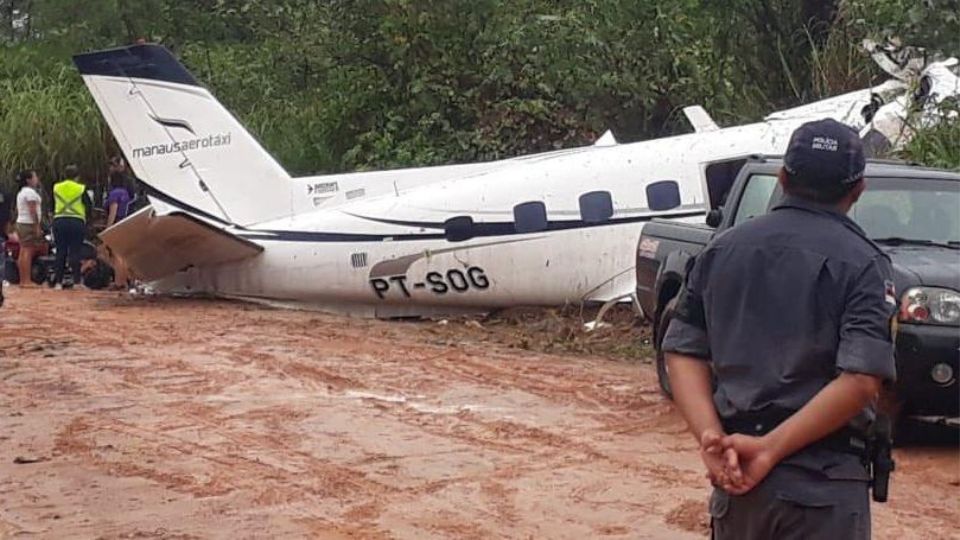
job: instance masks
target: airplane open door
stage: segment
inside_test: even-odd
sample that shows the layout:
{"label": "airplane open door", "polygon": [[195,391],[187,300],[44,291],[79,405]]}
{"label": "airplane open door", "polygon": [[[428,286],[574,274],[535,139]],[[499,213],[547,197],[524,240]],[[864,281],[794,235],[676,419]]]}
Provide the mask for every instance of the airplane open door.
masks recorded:
{"label": "airplane open door", "polygon": [[744,156],[705,163],[703,167],[703,176],[711,210],[716,209],[723,205],[728,193],[740,171],[747,162],[748,156]]}

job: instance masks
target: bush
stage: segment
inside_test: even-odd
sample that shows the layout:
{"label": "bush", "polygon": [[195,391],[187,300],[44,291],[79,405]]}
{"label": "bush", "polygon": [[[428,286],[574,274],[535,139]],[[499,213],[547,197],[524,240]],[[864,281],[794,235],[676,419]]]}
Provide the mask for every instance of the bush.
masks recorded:
{"label": "bush", "polygon": [[[919,130],[911,139],[900,154],[904,159],[929,166],[956,170],[960,171],[960,116],[952,116],[954,117],[935,126]],[[956,108],[952,109],[956,115]]]}
{"label": "bush", "polygon": [[[37,6],[31,12],[0,9],[0,169],[6,182],[19,167],[38,167],[47,180],[56,177],[65,163],[79,163],[89,178],[99,178],[114,145],[69,58],[71,53],[146,38],[169,46],[294,175],[488,160],[589,143],[607,129],[613,129],[619,140],[629,142],[688,130],[679,109],[701,103],[723,124],[757,120],[766,112],[854,89],[885,78],[858,46],[862,38],[897,34],[909,42],[960,54],[957,0],[833,0],[794,2],[790,0],[510,0],[329,0],[321,3],[305,0],[200,0],[188,3],[171,0],[50,0],[42,3],[8,2],[9,6]],[[956,164],[955,124],[920,134],[906,151],[913,159],[939,164]]]}

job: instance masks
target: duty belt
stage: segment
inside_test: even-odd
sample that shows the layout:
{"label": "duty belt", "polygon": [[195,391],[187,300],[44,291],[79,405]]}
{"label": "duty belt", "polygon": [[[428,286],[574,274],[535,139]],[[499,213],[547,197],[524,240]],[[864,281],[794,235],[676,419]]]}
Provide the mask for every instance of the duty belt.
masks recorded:
{"label": "duty belt", "polygon": [[[741,412],[730,418],[723,419],[722,424],[726,432],[730,434],[735,433],[757,436],[762,436],[772,431],[789,417],[793,415],[796,411],[778,408],[754,412]],[[866,435],[849,427],[844,427],[813,443],[804,449],[820,449],[851,454],[860,457],[865,463],[869,457],[869,450],[868,439]]]}

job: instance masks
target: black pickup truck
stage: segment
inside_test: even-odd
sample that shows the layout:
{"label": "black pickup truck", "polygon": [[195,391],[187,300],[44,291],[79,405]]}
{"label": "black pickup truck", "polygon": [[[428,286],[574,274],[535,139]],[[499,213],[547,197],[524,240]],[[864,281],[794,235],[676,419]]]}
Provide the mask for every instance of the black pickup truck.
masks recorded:
{"label": "black pickup truck", "polygon": [[[898,380],[895,390],[895,399],[902,415],[955,427],[960,426],[960,393],[958,389],[958,359],[960,355],[960,174],[887,161],[869,161],[866,172],[867,190],[849,214],[892,259],[900,305],[896,346]],[[657,367],[661,388],[670,397],[669,375],[659,345],[673,312],[674,300],[682,285],[688,264],[718,232],[767,212],[783,196],[776,178],[782,159],[758,156],[747,160],[719,205],[710,210],[704,223],[684,223],[673,221],[654,221],[646,225],[639,241],[636,260],[637,294],[640,305],[653,322]]]}

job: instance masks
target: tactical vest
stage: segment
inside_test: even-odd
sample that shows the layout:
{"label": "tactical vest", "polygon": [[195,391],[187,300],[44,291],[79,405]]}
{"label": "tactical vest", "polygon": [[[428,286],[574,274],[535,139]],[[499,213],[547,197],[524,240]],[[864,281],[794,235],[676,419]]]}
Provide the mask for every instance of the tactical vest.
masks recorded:
{"label": "tactical vest", "polygon": [[55,202],[54,217],[56,218],[65,217],[78,218],[82,220],[86,220],[86,210],[83,198],[86,189],[84,185],[71,179],[66,179],[56,184],[53,189]]}

